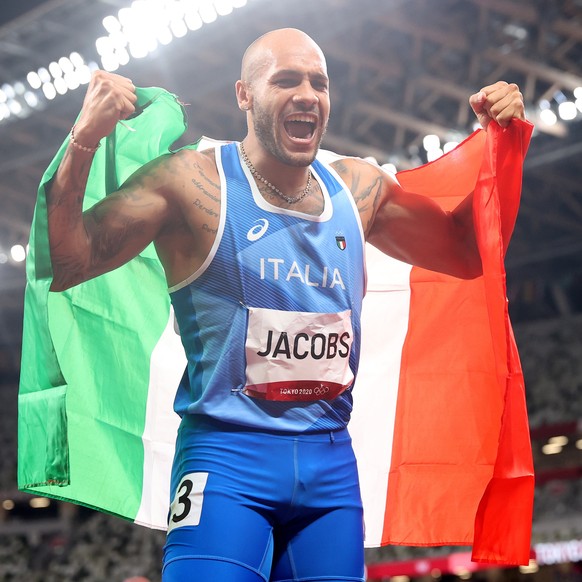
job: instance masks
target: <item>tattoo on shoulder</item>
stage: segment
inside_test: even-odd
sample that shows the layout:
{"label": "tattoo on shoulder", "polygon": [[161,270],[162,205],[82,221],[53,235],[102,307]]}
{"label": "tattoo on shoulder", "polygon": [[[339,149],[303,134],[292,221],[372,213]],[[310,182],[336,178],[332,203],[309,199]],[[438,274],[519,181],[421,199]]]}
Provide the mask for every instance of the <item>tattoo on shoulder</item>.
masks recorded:
{"label": "tattoo on shoulder", "polygon": [[336,161],[332,164],[334,168],[338,173],[343,175],[347,173],[349,170],[344,160],[341,159]]}
{"label": "tattoo on shoulder", "polygon": [[361,183],[361,175],[355,172],[354,175],[352,185],[352,191],[354,198],[358,204],[363,203],[375,205],[380,196],[382,181],[380,176],[375,177],[373,181],[368,183],[365,182]]}
{"label": "tattoo on shoulder", "polygon": [[216,234],[218,233],[218,229],[217,228],[213,228],[207,224],[206,223],[202,225],[202,230],[208,232],[212,234]]}
{"label": "tattoo on shoulder", "polygon": [[216,203],[220,203],[219,193],[220,191],[220,184],[210,177],[204,167],[200,163],[196,161],[193,166],[195,176],[191,180],[192,184],[205,196],[209,198]]}
{"label": "tattoo on shoulder", "polygon": [[372,175],[368,173],[364,174],[356,170],[352,175],[351,186],[351,191],[362,221],[364,231],[367,232],[378,209],[381,200],[382,190],[382,178],[380,174]]}
{"label": "tattoo on shoulder", "polygon": [[218,190],[220,190],[220,184],[216,182],[209,177],[207,175],[205,171],[201,168],[200,169],[200,174],[203,179],[209,184]]}
{"label": "tattoo on shoulder", "polygon": [[204,183],[194,178],[193,177],[192,182],[201,193],[215,202],[219,204],[220,200],[219,197],[211,192]]}

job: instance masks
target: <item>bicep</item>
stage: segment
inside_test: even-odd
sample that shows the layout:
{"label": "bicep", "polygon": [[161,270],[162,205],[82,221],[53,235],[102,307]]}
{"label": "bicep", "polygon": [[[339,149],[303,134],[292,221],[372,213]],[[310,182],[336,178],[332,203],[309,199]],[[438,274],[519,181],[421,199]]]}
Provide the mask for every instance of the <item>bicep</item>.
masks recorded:
{"label": "bicep", "polygon": [[472,218],[472,196],[467,197],[453,212],[443,211],[436,203],[427,197],[404,191],[396,182],[387,185],[369,233],[369,242],[390,256],[414,265],[464,278],[474,277],[480,273],[480,261],[474,238]]}
{"label": "bicep", "polygon": [[140,172],[117,192],[108,196],[83,213],[80,221],[61,221],[58,232],[51,234],[51,257],[53,276],[51,291],[61,291],[117,268],[133,258],[154,240],[168,216],[168,203],[165,195],[156,189],[155,184],[160,183],[149,176]]}
{"label": "bicep", "polygon": [[141,182],[129,184],[118,192],[102,200],[84,213],[83,218],[89,251],[88,264],[88,279],[120,266],[134,257],[156,238],[167,216],[168,210],[168,203],[166,198],[154,188],[150,189]]}

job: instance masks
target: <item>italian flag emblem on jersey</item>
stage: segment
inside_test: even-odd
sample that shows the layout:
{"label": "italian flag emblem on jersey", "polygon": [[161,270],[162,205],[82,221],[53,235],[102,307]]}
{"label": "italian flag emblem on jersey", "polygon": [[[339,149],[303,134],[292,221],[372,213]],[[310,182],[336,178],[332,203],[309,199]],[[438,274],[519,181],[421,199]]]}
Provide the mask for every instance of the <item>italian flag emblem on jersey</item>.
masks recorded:
{"label": "italian flag emblem on jersey", "polygon": [[344,250],[346,249],[346,242],[345,237],[341,235],[338,235],[334,238],[336,238],[336,243],[339,249],[343,251]]}

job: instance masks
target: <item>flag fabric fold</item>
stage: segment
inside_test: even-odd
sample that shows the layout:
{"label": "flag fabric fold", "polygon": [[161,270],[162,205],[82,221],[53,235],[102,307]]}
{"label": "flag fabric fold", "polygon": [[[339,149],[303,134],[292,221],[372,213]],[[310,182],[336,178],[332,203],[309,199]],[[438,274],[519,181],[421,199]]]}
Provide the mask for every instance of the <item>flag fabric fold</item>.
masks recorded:
{"label": "flag fabric fold", "polygon": [[[405,189],[430,196],[449,210],[474,189],[473,214],[484,273],[475,280],[463,281],[406,265],[368,249],[369,284],[363,312],[362,362],[354,393],[355,409],[351,427],[361,475],[368,545],[426,545],[473,544],[474,560],[513,564],[528,562],[533,494],[533,474],[522,377],[507,312],[503,258],[519,204],[522,165],[532,126],[514,120],[506,130],[493,125],[487,133],[479,131],[440,160],[397,176]],[[62,293],[49,293],[51,278],[45,188],[57,169],[65,149],[64,143],[41,182],[32,229],[28,262],[19,411],[19,486],[22,490],[83,504],[156,528],[165,528],[174,438],[179,420],[172,410],[173,397],[186,362],[176,333],[161,265],[151,247],[122,268]],[[142,165],[167,151],[185,130],[184,111],[174,96],[159,89],[138,89],[139,104],[147,106],[139,116],[127,122],[135,131],[120,126],[96,155],[89,180],[85,208],[113,190]]]}

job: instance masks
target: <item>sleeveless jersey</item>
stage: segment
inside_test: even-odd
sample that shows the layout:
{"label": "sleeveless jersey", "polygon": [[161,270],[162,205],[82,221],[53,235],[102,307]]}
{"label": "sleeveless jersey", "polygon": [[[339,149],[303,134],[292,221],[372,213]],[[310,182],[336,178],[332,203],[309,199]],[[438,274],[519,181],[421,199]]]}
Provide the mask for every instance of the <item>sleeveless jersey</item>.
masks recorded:
{"label": "sleeveless jersey", "polygon": [[[352,408],[353,379],[357,372],[360,344],[360,314],[365,285],[364,241],[360,219],[352,196],[333,169],[316,159],[310,168],[323,193],[324,209],[321,215],[315,216],[273,206],[262,197],[247,167],[241,161],[237,143],[216,146],[216,159],[221,185],[221,202],[219,228],[214,244],[205,262],[192,276],[169,290],[188,364],[176,396],[175,409],[179,415],[196,414],[252,428],[289,432],[313,432],[341,429],[347,425]],[[255,396],[265,387],[280,386],[286,400],[271,400]],[[310,375],[334,376],[337,384],[314,384]],[[342,385],[345,389],[334,398],[325,398],[326,385]],[[345,373],[340,371],[342,356],[345,360]],[[312,395],[308,401],[300,397],[306,392]]]}

